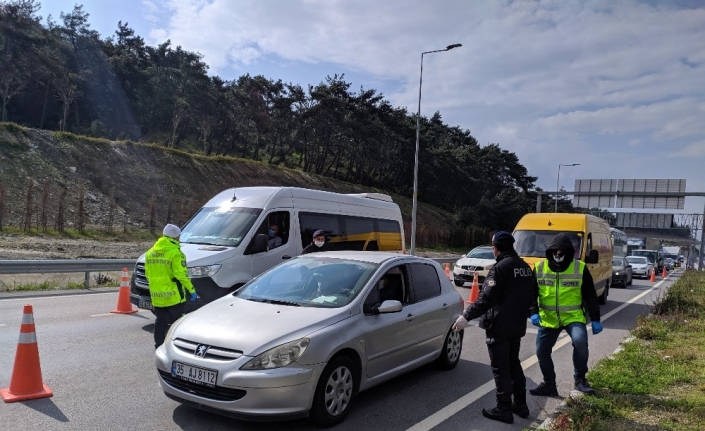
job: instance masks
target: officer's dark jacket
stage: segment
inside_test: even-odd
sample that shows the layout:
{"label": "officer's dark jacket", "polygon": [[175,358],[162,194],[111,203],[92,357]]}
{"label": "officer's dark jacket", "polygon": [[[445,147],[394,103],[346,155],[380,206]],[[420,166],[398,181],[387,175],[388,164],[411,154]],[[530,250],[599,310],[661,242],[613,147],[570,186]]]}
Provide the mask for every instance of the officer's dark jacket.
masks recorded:
{"label": "officer's dark jacket", "polygon": [[525,335],[529,308],[536,300],[538,293],[538,286],[531,268],[519,257],[515,250],[502,252],[496,259],[497,263],[489,272],[484,281],[478,300],[466,309],[463,315],[468,321],[481,316],[480,326],[486,330],[488,336],[521,337]]}

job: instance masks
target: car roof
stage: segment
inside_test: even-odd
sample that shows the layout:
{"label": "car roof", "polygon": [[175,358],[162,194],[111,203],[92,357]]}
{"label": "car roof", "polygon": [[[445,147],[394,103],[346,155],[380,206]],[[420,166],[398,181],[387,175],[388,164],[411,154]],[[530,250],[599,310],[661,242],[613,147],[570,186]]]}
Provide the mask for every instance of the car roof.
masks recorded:
{"label": "car roof", "polygon": [[320,252],[312,253],[300,256],[299,258],[316,258],[321,257],[354,260],[378,264],[382,263],[389,260],[402,260],[406,261],[421,260],[432,261],[432,260],[417,256],[403,254],[390,252],[364,251],[330,251],[326,252]]}

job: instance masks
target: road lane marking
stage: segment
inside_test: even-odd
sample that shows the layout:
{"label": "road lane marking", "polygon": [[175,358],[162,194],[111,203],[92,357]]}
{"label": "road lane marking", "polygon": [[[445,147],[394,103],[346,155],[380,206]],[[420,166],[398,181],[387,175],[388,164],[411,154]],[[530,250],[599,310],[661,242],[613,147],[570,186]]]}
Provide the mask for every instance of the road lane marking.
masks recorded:
{"label": "road lane marking", "polygon": [[[406,430],[407,431],[427,431],[437,426],[468,406],[495,389],[495,385],[494,378],[459,399],[450,404]],[[663,279],[652,287],[606,314],[600,319],[603,321],[611,317],[615,314],[658,288],[667,279]],[[538,362],[536,354],[521,363],[522,368],[525,370]],[[565,337],[556,343],[552,351],[554,352],[571,342],[570,337]]]}
{"label": "road lane marking", "polygon": [[[90,317],[94,317],[111,316],[118,315],[121,313],[102,313],[104,314],[100,314],[90,315]],[[151,310],[139,309],[136,311],[140,313],[149,311]]]}
{"label": "road lane marking", "polygon": [[6,324],[0,324],[0,327],[8,326]]}

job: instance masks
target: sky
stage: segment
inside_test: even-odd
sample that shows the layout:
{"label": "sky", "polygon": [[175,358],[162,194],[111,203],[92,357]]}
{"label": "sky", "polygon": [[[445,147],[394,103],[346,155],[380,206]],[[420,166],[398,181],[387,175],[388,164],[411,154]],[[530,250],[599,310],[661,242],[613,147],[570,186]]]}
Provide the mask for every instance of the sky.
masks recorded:
{"label": "sky", "polygon": [[[446,124],[469,130],[482,146],[493,142],[514,153],[543,190],[556,190],[559,164],[581,164],[560,169],[560,186],[572,191],[575,179],[687,179],[686,191],[705,193],[705,0],[533,0],[436,0],[430,3],[395,0],[83,0],[91,27],[104,38],[113,34],[119,20],[127,23],[152,46],[170,39],[173,45],[202,53],[211,73],[230,80],[247,73],[301,85],[318,84],[334,74],[343,74],[353,89],[375,89],[393,104],[414,113],[418,110],[420,66],[423,58],[421,114],[428,117],[438,110]],[[44,0],[39,15],[59,21],[60,12],[72,10],[76,0]],[[705,202],[703,197],[687,197],[684,213],[702,213]],[[442,52],[423,54],[458,42],[462,47]]]}

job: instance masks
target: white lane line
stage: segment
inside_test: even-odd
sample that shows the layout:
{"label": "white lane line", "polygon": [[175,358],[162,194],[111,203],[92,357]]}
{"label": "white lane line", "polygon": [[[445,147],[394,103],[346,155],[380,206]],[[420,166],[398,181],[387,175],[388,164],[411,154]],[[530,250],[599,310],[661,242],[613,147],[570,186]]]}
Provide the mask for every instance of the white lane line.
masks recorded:
{"label": "white lane line", "polygon": [[0,298],[0,302],[11,301],[22,301],[26,302],[38,300],[43,299],[70,298],[81,296],[89,295],[93,296],[114,295],[119,291],[113,291],[115,292],[95,293],[85,293],[66,295],[52,295],[32,297],[12,298]]}
{"label": "white lane line", "polygon": [[[100,314],[90,315],[90,317],[96,317],[109,316],[113,316],[121,314],[119,313],[102,313],[104,314]],[[150,310],[139,309],[136,311],[140,313],[149,311]]]}
{"label": "white lane line", "polygon": [[6,324],[0,324],[0,327],[8,326]]}
{"label": "white lane line", "polygon": [[[406,430],[409,431],[427,431],[435,427],[487,394],[495,389],[495,385],[494,380],[490,380],[459,399],[450,404],[418,423]],[[600,321],[603,321],[609,318],[621,310],[637,301],[659,287],[666,279],[659,282],[650,289],[643,292],[605,315]],[[525,370],[538,362],[536,354],[521,363],[523,369]],[[557,342],[552,351],[554,352],[572,341],[568,336]]]}

